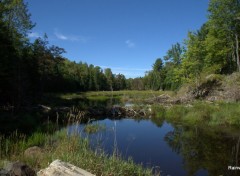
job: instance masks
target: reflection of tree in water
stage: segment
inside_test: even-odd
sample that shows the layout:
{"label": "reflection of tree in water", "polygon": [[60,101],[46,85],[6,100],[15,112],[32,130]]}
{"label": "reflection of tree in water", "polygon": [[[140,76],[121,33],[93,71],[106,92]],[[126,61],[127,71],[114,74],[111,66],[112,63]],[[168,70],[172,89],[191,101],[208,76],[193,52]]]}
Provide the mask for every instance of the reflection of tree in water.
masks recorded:
{"label": "reflection of tree in water", "polygon": [[154,117],[152,117],[151,120],[156,126],[160,128],[160,126],[161,128],[165,120],[164,118]]}
{"label": "reflection of tree in water", "polygon": [[181,141],[181,137],[182,131],[181,133],[181,128],[175,128],[175,130],[173,131],[168,132],[165,137],[165,139],[171,147],[173,151],[177,153],[178,154],[180,154],[181,150],[181,145],[182,145]]}
{"label": "reflection of tree in water", "polygon": [[207,130],[202,128],[194,127],[189,127],[175,126],[175,130],[166,134],[165,140],[172,149],[175,152],[183,156],[183,164],[185,169],[188,173],[188,175],[193,175],[197,173],[197,171],[204,169],[208,171],[208,175],[240,175],[240,171],[232,171],[228,170],[228,166],[239,166],[240,160],[239,148],[240,142],[240,136],[235,136],[227,134],[222,132],[209,129]]}

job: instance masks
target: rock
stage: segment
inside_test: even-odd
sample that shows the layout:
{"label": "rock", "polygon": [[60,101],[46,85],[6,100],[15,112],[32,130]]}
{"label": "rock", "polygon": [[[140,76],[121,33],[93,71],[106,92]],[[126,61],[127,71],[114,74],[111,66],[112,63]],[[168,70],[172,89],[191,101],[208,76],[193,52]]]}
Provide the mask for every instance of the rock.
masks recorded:
{"label": "rock", "polygon": [[0,176],[10,176],[7,170],[3,169],[0,169]]}
{"label": "rock", "polygon": [[55,160],[49,165],[50,166],[46,168],[42,170],[40,170],[37,174],[37,176],[94,176],[94,175],[80,168],[73,165],[59,160]]}
{"label": "rock", "polygon": [[4,169],[8,172],[9,176],[36,176],[36,172],[34,170],[24,163],[20,162],[15,162],[7,164]]}
{"label": "rock", "polygon": [[37,146],[32,146],[34,147],[31,147],[25,150],[24,155],[25,157],[30,158],[41,158],[42,154],[42,149],[41,148]]}

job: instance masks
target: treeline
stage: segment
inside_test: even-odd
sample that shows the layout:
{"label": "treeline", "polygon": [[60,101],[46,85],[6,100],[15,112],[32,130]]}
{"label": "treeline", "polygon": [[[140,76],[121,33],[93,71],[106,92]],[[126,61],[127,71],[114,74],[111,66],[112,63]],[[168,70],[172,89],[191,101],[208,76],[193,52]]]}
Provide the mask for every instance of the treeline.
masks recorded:
{"label": "treeline", "polygon": [[66,52],[64,49],[57,46],[49,45],[46,34],[43,38],[36,39],[32,44],[28,38],[28,34],[35,25],[31,20],[27,7],[23,0],[2,0],[0,3],[0,103],[5,105],[7,104],[17,107],[37,101],[42,97],[43,93],[50,92],[90,91],[107,90],[115,90],[126,89],[126,78],[123,74],[114,75],[109,67],[104,70],[97,66],[85,63],[75,63],[63,57],[62,54]]}
{"label": "treeline", "polygon": [[222,74],[230,74],[236,71],[240,71],[239,48],[240,22],[240,0],[210,0],[208,11],[208,21],[197,31],[188,33],[188,38],[183,41],[182,44],[176,43],[167,51],[166,56],[157,59],[153,65],[151,70],[146,73],[144,77],[126,79],[123,74],[114,75],[110,68],[104,69],[90,64],[79,62],[80,63],[73,62],[62,56],[65,50],[57,46],[52,46],[48,43],[46,34],[43,38],[38,38],[34,42],[30,42],[28,38],[28,34],[35,25],[31,20],[27,7],[23,0],[0,0],[0,104],[8,104],[16,107],[36,101],[46,92],[94,91],[103,90],[120,90],[124,89],[135,90],[177,90],[185,83],[191,83],[198,84],[201,79],[206,76],[213,73]]}
{"label": "treeline", "polygon": [[137,88],[141,90],[145,89],[160,90],[175,90],[181,87],[182,84],[189,83],[199,84],[202,78],[203,78],[210,74],[230,74],[237,71],[240,71],[239,46],[240,26],[240,0],[210,0],[208,10],[208,21],[198,30],[194,32],[189,32],[187,39],[184,40],[182,46],[178,43],[174,44],[167,52],[163,58],[158,58],[153,65],[152,70],[146,73],[146,75],[142,78],[138,78],[132,81],[137,83]]}

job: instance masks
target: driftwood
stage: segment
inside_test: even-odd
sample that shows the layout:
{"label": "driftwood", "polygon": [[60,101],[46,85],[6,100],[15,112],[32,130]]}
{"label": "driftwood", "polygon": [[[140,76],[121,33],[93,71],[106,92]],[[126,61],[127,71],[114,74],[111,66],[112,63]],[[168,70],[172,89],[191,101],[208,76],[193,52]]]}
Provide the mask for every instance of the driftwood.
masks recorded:
{"label": "driftwood", "polygon": [[149,105],[145,105],[143,106],[147,108],[143,108],[142,106],[136,106],[130,105],[132,106],[127,105],[129,106],[123,106],[115,105],[110,109],[112,110],[108,111],[108,115],[112,117],[125,117],[123,116],[133,117],[137,116],[146,117],[151,114],[151,107],[150,109]]}
{"label": "driftwood", "polygon": [[40,170],[37,174],[37,176],[94,176],[94,175],[80,168],[73,165],[59,160],[55,160],[49,165],[50,166],[46,168],[42,170]]}

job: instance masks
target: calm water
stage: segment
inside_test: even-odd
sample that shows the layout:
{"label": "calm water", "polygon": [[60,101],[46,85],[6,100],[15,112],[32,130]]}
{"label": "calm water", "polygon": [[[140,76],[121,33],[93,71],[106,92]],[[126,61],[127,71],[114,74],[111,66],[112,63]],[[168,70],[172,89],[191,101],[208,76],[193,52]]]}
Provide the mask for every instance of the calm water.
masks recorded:
{"label": "calm water", "polygon": [[184,127],[180,125],[173,125],[163,121],[139,120],[128,119],[116,120],[105,119],[93,122],[105,126],[105,129],[95,134],[85,134],[83,129],[85,125],[73,125],[69,127],[69,131],[78,131],[81,136],[85,137],[89,137],[93,148],[102,149],[110,155],[113,151],[115,145],[119,153],[125,158],[131,157],[135,162],[141,164],[145,167],[158,169],[159,167],[161,171],[161,175],[181,176],[192,175],[200,176],[211,175],[215,176],[220,175],[240,175],[240,171],[229,171],[227,166],[240,166],[240,147],[240,133],[236,132],[234,133],[217,131],[212,129],[207,129],[196,127]]}

